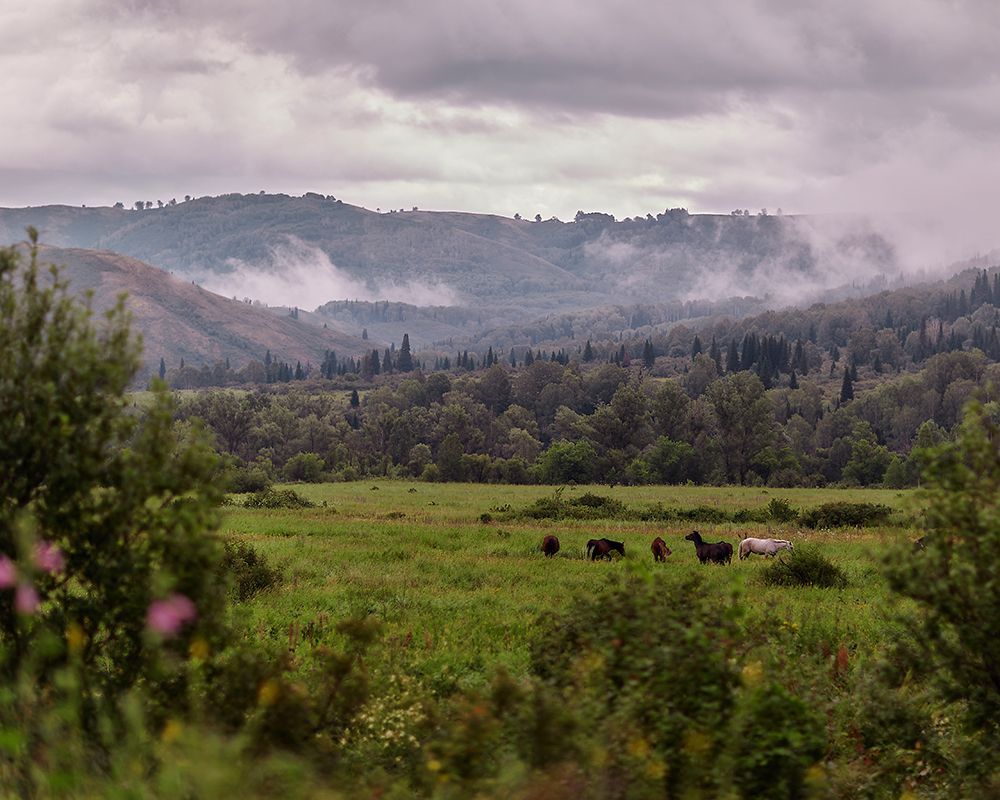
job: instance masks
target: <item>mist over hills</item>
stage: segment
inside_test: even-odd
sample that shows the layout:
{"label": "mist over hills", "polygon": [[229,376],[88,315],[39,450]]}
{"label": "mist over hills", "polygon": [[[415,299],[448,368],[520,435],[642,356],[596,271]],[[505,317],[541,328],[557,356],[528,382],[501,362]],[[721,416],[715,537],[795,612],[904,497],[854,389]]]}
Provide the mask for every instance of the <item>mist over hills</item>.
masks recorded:
{"label": "mist over hills", "polygon": [[183,356],[190,365],[230,359],[238,366],[269,351],[286,361],[319,364],[328,349],[350,356],[397,344],[407,332],[414,346],[445,355],[457,349],[509,348],[660,335],[681,320],[694,327],[716,318],[737,319],[775,308],[868,295],[918,279],[902,262],[892,237],[863,217],[805,217],[756,214],[692,215],[681,209],[619,221],[609,214],[580,212],[572,222],[510,218],[483,214],[411,210],[371,211],[313,192],[301,197],[263,194],[208,197],[141,209],[54,206],[0,210],[0,244],[20,242],[28,225],[38,228],[47,259],[66,265],[75,290],[95,289],[97,306],[107,306],[124,290],[146,343],[145,376],[153,372],[162,356],[172,368]]}
{"label": "mist over hills", "polygon": [[39,254],[42,261],[60,266],[74,293],[93,292],[93,309],[100,311],[112,307],[122,292],[128,293],[127,307],[132,315],[134,328],[142,335],[144,345],[143,364],[137,379],[144,381],[156,373],[162,357],[170,370],[178,367],[182,359],[193,366],[231,360],[235,368],[253,360],[263,360],[268,349],[285,360],[319,365],[328,349],[354,353],[363,351],[369,344],[333,328],[305,324],[287,316],[281,316],[243,302],[222,297],[180,278],[131,258],[113,252],[58,248],[43,246]]}
{"label": "mist over hills", "polygon": [[517,317],[616,303],[667,303],[686,300],[757,296],[777,305],[813,299],[829,289],[900,270],[893,243],[862,217],[823,218],[753,215],[691,215],[682,209],[618,221],[606,213],[579,213],[574,222],[528,220],[470,213],[405,210],[377,213],[317,194],[302,195],[233,195],[203,198],[144,210],[55,206],[0,210],[0,243],[20,240],[27,225],[38,227],[43,242],[56,246],[111,250],[181,274],[223,294],[311,309],[329,301],[348,299],[401,301],[423,306],[484,306]]}

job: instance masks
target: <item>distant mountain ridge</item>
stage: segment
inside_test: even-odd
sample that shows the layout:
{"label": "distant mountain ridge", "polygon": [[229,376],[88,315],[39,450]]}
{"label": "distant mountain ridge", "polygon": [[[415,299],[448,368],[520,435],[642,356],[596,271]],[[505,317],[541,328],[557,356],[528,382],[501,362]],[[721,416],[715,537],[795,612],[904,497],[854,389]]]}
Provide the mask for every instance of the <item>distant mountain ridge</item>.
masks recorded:
{"label": "distant mountain ridge", "polygon": [[334,350],[343,355],[355,355],[365,352],[372,344],[334,328],[307,324],[234,299],[228,299],[132,258],[111,252],[43,246],[40,251],[40,261],[60,266],[73,294],[81,295],[91,290],[94,310],[103,310],[112,306],[123,291],[128,295],[126,305],[132,316],[133,328],[144,337],[143,365],[138,378],[143,381],[156,374],[162,357],[168,369],[176,369],[183,358],[189,365],[198,366],[231,359],[234,369],[252,360],[263,361],[269,349],[275,358],[294,363],[320,365],[327,350]]}
{"label": "distant mountain ridge", "polygon": [[[681,208],[620,222],[605,213],[579,213],[573,222],[524,220],[484,214],[416,210],[378,213],[313,193],[300,197],[262,194],[209,197],[143,210],[57,206],[0,210],[0,244],[23,240],[26,225],[38,227],[42,241],[55,246],[111,250],[190,277],[225,274],[239,265],[278,274],[292,266],[274,254],[290,240],[324,255],[336,268],[366,290],[368,301],[406,293],[408,287],[442,287],[452,302],[428,301],[420,304],[484,306],[520,316],[616,303],[666,303],[699,297],[712,298],[788,292],[793,283],[820,285],[898,270],[893,245],[859,218],[835,223],[791,216],[691,215]],[[315,306],[347,297],[316,296]],[[254,298],[276,305],[271,297]]]}

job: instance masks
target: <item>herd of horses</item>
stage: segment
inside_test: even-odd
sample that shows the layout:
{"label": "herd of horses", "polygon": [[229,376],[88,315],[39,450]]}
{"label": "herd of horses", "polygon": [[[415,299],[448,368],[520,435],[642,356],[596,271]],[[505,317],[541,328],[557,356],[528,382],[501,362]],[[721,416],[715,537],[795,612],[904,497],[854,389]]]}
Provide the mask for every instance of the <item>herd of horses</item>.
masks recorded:
{"label": "herd of horses", "polygon": [[[723,541],[712,543],[704,542],[699,531],[692,531],[684,539],[693,542],[698,560],[703,564],[709,563],[726,564],[731,563],[734,550],[731,543]],[[791,541],[781,539],[745,537],[743,536],[738,547],[738,555],[741,560],[748,558],[752,554],[757,554],[772,558],[781,550],[793,550]],[[612,559],[615,552],[624,558],[625,552],[625,543],[605,538],[589,540],[586,545],[586,557],[593,561],[600,559]],[[661,537],[656,537],[651,544],[651,551],[655,562],[665,562],[672,552]],[[550,557],[559,552],[560,546],[559,539],[553,535],[545,535],[541,545],[541,550],[545,556]]]}

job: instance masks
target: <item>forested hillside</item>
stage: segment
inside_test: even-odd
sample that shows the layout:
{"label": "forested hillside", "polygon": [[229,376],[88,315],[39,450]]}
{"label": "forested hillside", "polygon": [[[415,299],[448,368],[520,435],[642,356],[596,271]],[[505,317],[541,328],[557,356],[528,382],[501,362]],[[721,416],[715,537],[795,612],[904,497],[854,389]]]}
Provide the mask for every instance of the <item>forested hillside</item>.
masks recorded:
{"label": "forested hillside", "polygon": [[[681,208],[619,221],[609,214],[579,212],[571,222],[465,213],[410,210],[370,211],[312,192],[303,196],[233,194],[139,208],[91,209],[60,206],[0,210],[0,243],[19,241],[27,224],[39,228],[42,240],[56,246],[110,249],[160,267],[198,278],[239,267],[279,274],[301,266],[305,253],[318,254],[370,292],[368,299],[381,300],[394,290],[420,285],[429,299],[435,291],[450,304],[488,304],[506,308],[508,313],[591,307],[612,302],[672,302],[685,299],[754,294],[780,296],[784,302],[794,279],[796,297],[850,283],[856,277],[895,273],[899,268],[892,245],[864,219],[825,219],[757,214],[691,215]],[[319,296],[316,305],[345,297]],[[272,297],[252,298],[274,304]]]}

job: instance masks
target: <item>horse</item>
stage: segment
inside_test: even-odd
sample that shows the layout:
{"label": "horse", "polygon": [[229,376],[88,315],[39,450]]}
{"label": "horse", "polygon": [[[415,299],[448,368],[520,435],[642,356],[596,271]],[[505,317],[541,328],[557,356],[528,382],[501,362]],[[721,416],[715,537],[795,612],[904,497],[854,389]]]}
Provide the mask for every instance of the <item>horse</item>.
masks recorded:
{"label": "horse", "polygon": [[705,543],[698,531],[693,531],[684,538],[693,542],[695,546],[698,559],[703,564],[710,562],[721,564],[730,564],[733,551],[732,545],[727,542],[722,541],[715,543]]}
{"label": "horse", "polygon": [[785,549],[791,550],[794,549],[792,543],[787,540],[776,539],[744,538],[739,545],[739,556],[740,560],[746,559],[752,554],[759,554],[768,557],[774,557],[778,551]]}
{"label": "horse", "polygon": [[610,560],[612,551],[618,551],[623,558],[625,555],[624,543],[602,538],[589,540],[586,547],[586,552],[592,561],[602,558],[606,558]]}
{"label": "horse", "polygon": [[558,538],[553,535],[546,535],[543,539],[541,546],[541,550],[547,558],[553,556],[560,550],[560,544]]}
{"label": "horse", "polygon": [[651,550],[654,558],[654,562],[665,562],[667,558],[672,552],[661,537],[656,537],[651,544]]}

